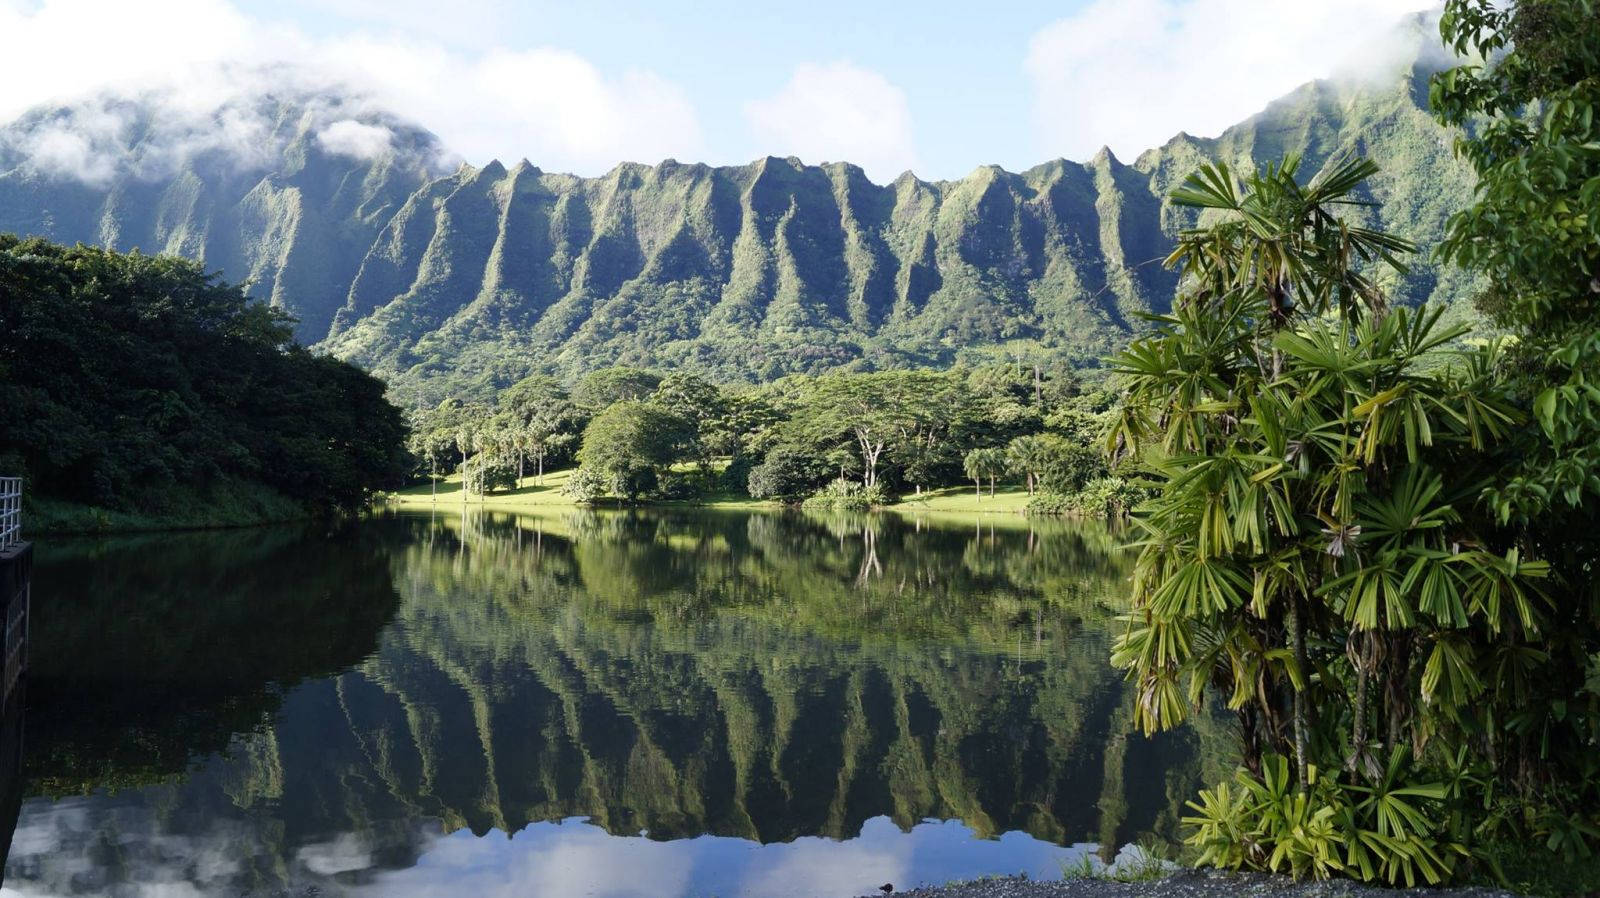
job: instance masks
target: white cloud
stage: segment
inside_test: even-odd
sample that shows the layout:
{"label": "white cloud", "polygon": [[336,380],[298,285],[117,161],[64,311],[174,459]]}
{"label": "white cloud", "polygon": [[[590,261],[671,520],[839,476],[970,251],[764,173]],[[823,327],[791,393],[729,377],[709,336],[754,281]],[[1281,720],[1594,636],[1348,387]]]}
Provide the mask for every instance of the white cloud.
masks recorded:
{"label": "white cloud", "polygon": [[1045,155],[1084,159],[1105,144],[1127,159],[1181,131],[1211,137],[1301,84],[1337,71],[1375,66],[1393,60],[1395,30],[1403,15],[1435,5],[1424,0],[1096,0],[1081,10],[1042,29],[1032,39],[1025,65],[1036,90],[1037,132]]}
{"label": "white cloud", "polygon": [[760,147],[774,155],[797,155],[808,162],[847,161],[860,165],[874,180],[887,181],[916,165],[911,117],[905,93],[878,73],[843,61],[826,64],[803,64],[797,67],[788,83],[776,95],[747,103],[744,113]]}
{"label": "white cloud", "polygon": [[394,133],[387,126],[366,124],[352,119],[342,119],[327,126],[317,134],[318,143],[330,153],[361,159],[375,159],[392,148]]}
{"label": "white cloud", "polygon": [[[648,71],[631,70],[611,78],[576,53],[548,48],[516,51],[500,49],[469,57],[435,47],[357,39],[339,48],[347,78],[368,84],[377,102],[411,116],[436,132],[454,150],[478,164],[496,157],[509,164],[525,156],[547,170],[571,170],[592,175],[608,170],[620,161],[657,162],[669,157],[694,159],[703,149],[695,112],[684,93],[675,85]],[[385,73],[381,80],[370,77],[373,72]]]}
{"label": "white cloud", "polygon": [[[54,171],[104,178],[106,161],[124,146],[128,114],[109,99],[139,96],[161,102],[157,125],[177,133],[160,155],[165,158],[223,145],[260,154],[261,129],[272,126],[255,115],[252,100],[277,93],[312,94],[337,86],[362,98],[370,110],[387,110],[436,132],[447,147],[475,164],[528,157],[545,169],[597,175],[624,160],[654,162],[671,155],[692,160],[703,147],[694,109],[678,86],[646,70],[608,74],[574,53],[554,48],[459,50],[424,39],[356,32],[317,38],[292,27],[266,24],[247,16],[225,0],[165,0],[133,4],[118,0],[0,0],[0,56],[12,71],[28,73],[0,93],[0,124],[36,106],[77,102],[94,95],[100,128],[84,132],[76,117],[36,147]],[[330,151],[361,155],[377,148],[380,129],[351,117],[348,106],[320,125],[319,136]]]}

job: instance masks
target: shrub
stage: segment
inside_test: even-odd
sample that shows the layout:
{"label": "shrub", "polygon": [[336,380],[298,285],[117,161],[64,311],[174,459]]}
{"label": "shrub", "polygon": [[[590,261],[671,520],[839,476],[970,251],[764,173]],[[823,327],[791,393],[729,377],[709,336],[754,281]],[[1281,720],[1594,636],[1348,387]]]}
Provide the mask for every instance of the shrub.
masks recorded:
{"label": "shrub", "polygon": [[576,502],[583,503],[592,502],[610,493],[607,478],[590,468],[579,467],[569,478],[561,490],[562,494],[572,497]]}
{"label": "shrub", "polygon": [[514,489],[517,485],[517,466],[509,460],[492,458],[480,453],[467,461],[465,473],[467,481],[473,484],[475,488],[486,493],[504,489]]}
{"label": "shrub", "polygon": [[1305,790],[1297,789],[1288,758],[1276,755],[1265,757],[1260,777],[1240,767],[1231,785],[1225,781],[1188,804],[1195,814],[1182,820],[1195,831],[1184,841],[1200,851],[1196,864],[1324,879],[1337,874],[1413,887],[1419,883],[1436,884],[1446,879],[1467,849],[1448,829],[1454,790],[1445,783],[1413,784],[1406,779],[1411,772],[1409,750],[1398,746],[1391,754],[1387,772],[1370,786],[1346,785],[1309,767]]}
{"label": "shrub", "polygon": [[1039,493],[1031,497],[1026,507],[1026,513],[1032,515],[1073,515],[1110,520],[1125,517],[1147,497],[1147,491],[1119,477],[1100,477],[1086,483],[1082,489],[1067,493]]}
{"label": "shrub", "polygon": [[831,482],[803,502],[804,508],[850,511],[863,511],[889,504],[891,499],[881,485],[876,484],[871,487],[864,487],[855,481],[840,479]]}
{"label": "shrub", "polygon": [[745,483],[751,496],[760,499],[768,498],[786,500],[802,496],[817,479],[814,468],[814,462],[810,454],[794,447],[780,446],[770,451],[761,463],[751,468]]}
{"label": "shrub", "polygon": [[1125,517],[1147,497],[1147,491],[1143,488],[1130,483],[1121,477],[1098,477],[1090,481],[1072,497],[1074,507],[1079,513],[1111,519]]}
{"label": "shrub", "polygon": [[716,474],[716,486],[723,491],[736,494],[748,494],[750,475],[756,466],[753,460],[747,455],[740,454],[733,457],[727,466]]}
{"label": "shrub", "polygon": [[689,473],[683,472],[668,472],[661,475],[650,498],[669,500],[689,500],[698,498],[704,494],[704,477],[698,472]]}

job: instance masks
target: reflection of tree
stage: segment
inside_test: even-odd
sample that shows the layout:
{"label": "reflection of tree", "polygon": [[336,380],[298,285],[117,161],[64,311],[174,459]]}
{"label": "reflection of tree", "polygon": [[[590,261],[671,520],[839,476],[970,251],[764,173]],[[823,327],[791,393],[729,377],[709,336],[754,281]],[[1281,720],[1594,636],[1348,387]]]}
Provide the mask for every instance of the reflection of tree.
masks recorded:
{"label": "reflection of tree", "polygon": [[[392,864],[410,863],[423,817],[478,833],[582,814],[614,832],[669,838],[710,832],[775,842],[805,835],[850,836],[870,817],[886,813],[904,828],[925,817],[961,818],[983,835],[1018,829],[1059,841],[1126,838],[1171,823],[1168,779],[1194,780],[1193,746],[1176,737],[1154,742],[1116,737],[1126,729],[1127,691],[1105,662],[1123,574],[1103,531],[1058,524],[1026,529],[945,527],[894,518],[838,522],[797,515],[622,512],[522,520],[489,514],[431,524],[423,517],[377,521],[360,530],[387,568],[362,574],[401,590],[401,611],[373,654],[343,673],[306,682],[287,695],[272,726],[235,739],[230,759],[210,762],[153,801],[172,827],[193,829],[216,817],[250,820],[285,859],[309,840],[354,831]],[[206,752],[254,726],[239,716],[194,744]],[[151,765],[114,751],[98,782]],[[194,590],[166,581],[167,593],[194,596]],[[116,584],[127,594],[139,589],[125,575]]]}
{"label": "reflection of tree", "polygon": [[320,676],[369,655],[399,604],[388,563],[361,529],[286,528],[43,544],[39,547],[35,614],[31,630],[28,732],[27,773],[35,789],[52,793],[137,785],[186,771],[192,758],[227,749],[232,734],[256,729],[280,703],[282,691],[305,678]]}
{"label": "reflection of tree", "polygon": [[856,580],[857,588],[865,588],[874,576],[880,578],[884,575],[877,554],[877,531],[875,527],[868,525],[863,525],[861,532],[863,548],[861,565]]}

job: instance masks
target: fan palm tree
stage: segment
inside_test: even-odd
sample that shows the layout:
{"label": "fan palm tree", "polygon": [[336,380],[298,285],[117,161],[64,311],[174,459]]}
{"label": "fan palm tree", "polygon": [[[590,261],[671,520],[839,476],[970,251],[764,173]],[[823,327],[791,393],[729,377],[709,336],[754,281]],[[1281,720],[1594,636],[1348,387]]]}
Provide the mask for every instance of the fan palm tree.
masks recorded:
{"label": "fan palm tree", "polygon": [[1156,318],[1156,331],[1112,360],[1127,396],[1108,446],[1134,452],[1163,485],[1142,511],[1130,625],[1113,654],[1137,685],[1139,719],[1147,731],[1175,726],[1214,688],[1239,715],[1247,765],[1258,772],[1265,753],[1292,756],[1303,789],[1315,751],[1339,747],[1349,768],[1371,769],[1377,731],[1385,749],[1436,730],[1484,690],[1479,670],[1494,638],[1537,631],[1537,580],[1546,570],[1484,534],[1472,506],[1488,445],[1505,436],[1518,417],[1491,379],[1494,346],[1466,352],[1453,346],[1465,329],[1441,326],[1439,311],[1388,309],[1377,278],[1402,271],[1407,240],[1356,224],[1357,188],[1377,167],[1364,159],[1332,164],[1303,186],[1296,180],[1300,162],[1292,157],[1238,182],[1226,165],[1205,166],[1172,195],[1174,204],[1202,209],[1201,226],[1183,232],[1166,263],[1182,272],[1173,312]]}

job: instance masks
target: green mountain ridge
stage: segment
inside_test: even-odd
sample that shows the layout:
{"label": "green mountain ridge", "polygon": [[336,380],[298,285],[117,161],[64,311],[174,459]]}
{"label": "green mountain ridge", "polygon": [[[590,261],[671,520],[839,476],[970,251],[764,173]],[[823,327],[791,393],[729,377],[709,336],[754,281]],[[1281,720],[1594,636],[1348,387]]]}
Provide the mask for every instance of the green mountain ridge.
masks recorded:
{"label": "green mountain ridge", "polygon": [[[96,98],[73,107],[32,111],[0,130],[0,231],[127,250],[132,248],[201,260],[234,282],[249,281],[252,294],[289,310],[301,320],[297,336],[309,344],[324,335],[368,246],[406,198],[433,177],[444,154],[433,135],[386,115],[372,113],[354,99],[317,95],[254,98],[227,104],[185,128],[173,128],[157,99]],[[333,152],[316,139],[328,125],[351,120],[393,133],[391,149],[368,160]],[[74,171],[61,171],[40,148],[66,143]],[[226,139],[232,130],[245,132],[237,141]]]}
{"label": "green mountain ridge", "polygon": [[[1017,173],[986,165],[955,181],[924,181],[909,173],[880,186],[848,162],[813,165],[771,156],[743,166],[623,163],[597,179],[544,172],[524,160],[508,168],[498,161],[433,177],[426,162],[443,156],[427,132],[398,127],[391,151],[367,162],[323,151],[315,136],[331,114],[283,101],[268,112],[284,148],[279,162],[240,175],[190,163],[164,182],[126,176],[105,189],[39,174],[3,148],[20,144],[15,123],[0,135],[0,229],[200,257],[300,317],[299,338],[388,378],[397,399],[483,396],[536,370],[568,377],[613,364],[694,370],[724,381],[760,381],[798,372],[936,365],[1047,353],[1091,365],[1140,328],[1140,314],[1165,310],[1176,281],[1159,263],[1191,216],[1163,199],[1174,185],[1206,160],[1246,167],[1302,152],[1308,174],[1335,155],[1366,153],[1385,166],[1369,187],[1373,208],[1356,211],[1429,248],[1440,238],[1446,217],[1470,197],[1472,177],[1426,109],[1427,64],[1419,62],[1387,79],[1312,81],[1213,139],[1179,135],[1128,164],[1105,149],[1085,163],[1057,160]],[[1471,283],[1423,258],[1395,292],[1400,302],[1453,301],[1470,293]]]}

